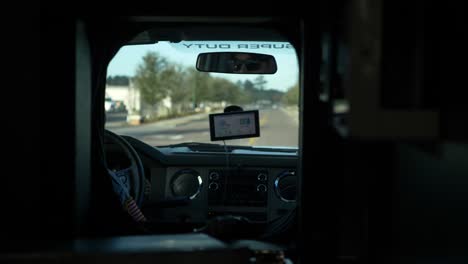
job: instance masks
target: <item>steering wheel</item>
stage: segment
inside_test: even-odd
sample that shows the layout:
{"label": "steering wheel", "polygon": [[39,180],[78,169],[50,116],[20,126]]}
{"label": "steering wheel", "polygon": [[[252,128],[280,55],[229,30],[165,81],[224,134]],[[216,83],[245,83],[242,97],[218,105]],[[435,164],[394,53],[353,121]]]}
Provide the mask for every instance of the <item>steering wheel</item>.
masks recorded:
{"label": "steering wheel", "polygon": [[139,156],[135,150],[125,139],[118,135],[110,131],[105,130],[105,141],[116,144],[125,155],[130,162],[130,166],[124,169],[119,170],[114,172],[121,180],[126,186],[130,194],[140,208],[142,204],[144,195],[144,190],[145,180],[144,169],[141,160]]}

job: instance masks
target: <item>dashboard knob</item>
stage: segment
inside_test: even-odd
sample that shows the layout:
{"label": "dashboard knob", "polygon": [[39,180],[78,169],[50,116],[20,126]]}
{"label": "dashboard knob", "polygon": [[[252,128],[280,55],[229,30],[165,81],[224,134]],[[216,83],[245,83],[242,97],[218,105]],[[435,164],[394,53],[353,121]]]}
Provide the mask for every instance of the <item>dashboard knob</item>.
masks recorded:
{"label": "dashboard knob", "polygon": [[260,181],[266,181],[268,178],[267,174],[263,173],[259,173],[261,174],[258,174],[257,179]]}
{"label": "dashboard knob", "polygon": [[260,184],[258,185],[257,186],[257,192],[266,192],[267,190],[267,186],[264,184]]}
{"label": "dashboard knob", "polygon": [[217,172],[211,172],[209,175],[209,179],[215,181],[219,180],[219,173]]}
{"label": "dashboard knob", "polygon": [[219,189],[219,187],[218,183],[214,182],[210,183],[208,187],[209,189],[210,190],[215,191]]}

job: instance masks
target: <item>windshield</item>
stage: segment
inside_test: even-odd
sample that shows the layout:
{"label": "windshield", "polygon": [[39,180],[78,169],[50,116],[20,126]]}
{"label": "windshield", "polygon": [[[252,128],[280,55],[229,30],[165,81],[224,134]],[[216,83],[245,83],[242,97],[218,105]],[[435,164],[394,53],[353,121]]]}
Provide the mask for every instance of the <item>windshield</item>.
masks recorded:
{"label": "windshield", "polygon": [[[291,44],[286,42],[224,41],[187,41],[177,43],[163,42],[147,45],[123,46],[108,65],[106,91],[106,128],[118,134],[131,136],[153,146],[161,146],[191,142],[212,143],[223,143],[210,140],[209,113],[222,113],[225,107],[232,105],[240,106],[245,110],[259,110],[260,137],[243,139],[225,140],[228,145],[283,147],[297,147],[299,122],[298,107],[299,96],[298,81],[299,75],[298,62],[295,50]],[[196,68],[197,57],[201,52],[234,51],[252,52],[273,55],[277,64],[277,72],[273,74],[234,74],[199,72]]]}

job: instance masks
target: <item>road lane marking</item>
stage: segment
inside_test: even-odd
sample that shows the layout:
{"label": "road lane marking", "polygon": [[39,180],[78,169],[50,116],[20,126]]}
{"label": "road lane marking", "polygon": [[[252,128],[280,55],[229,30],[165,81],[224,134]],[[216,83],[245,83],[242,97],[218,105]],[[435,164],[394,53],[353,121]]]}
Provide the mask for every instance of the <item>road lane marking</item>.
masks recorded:
{"label": "road lane marking", "polygon": [[175,136],[170,136],[169,139],[172,140],[179,140],[184,138],[183,135],[173,135]]}
{"label": "road lane marking", "polygon": [[267,117],[265,116],[261,118],[260,122],[259,123],[261,124],[259,124],[261,128],[263,126],[264,126],[267,121]]}
{"label": "road lane marking", "polygon": [[296,109],[290,107],[288,108],[282,108],[284,107],[280,108],[282,112],[286,114],[289,118],[291,118],[293,122],[297,125],[299,124],[299,111]]}

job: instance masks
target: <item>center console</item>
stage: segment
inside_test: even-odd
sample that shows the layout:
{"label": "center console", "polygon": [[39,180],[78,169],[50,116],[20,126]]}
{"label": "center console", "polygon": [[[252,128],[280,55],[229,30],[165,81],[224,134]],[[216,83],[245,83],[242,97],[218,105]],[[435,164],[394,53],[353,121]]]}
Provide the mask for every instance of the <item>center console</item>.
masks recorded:
{"label": "center console", "polygon": [[223,215],[235,215],[247,217],[250,221],[267,221],[268,185],[268,170],[264,169],[234,168],[228,169],[218,169],[209,171],[208,180],[208,217]]}

